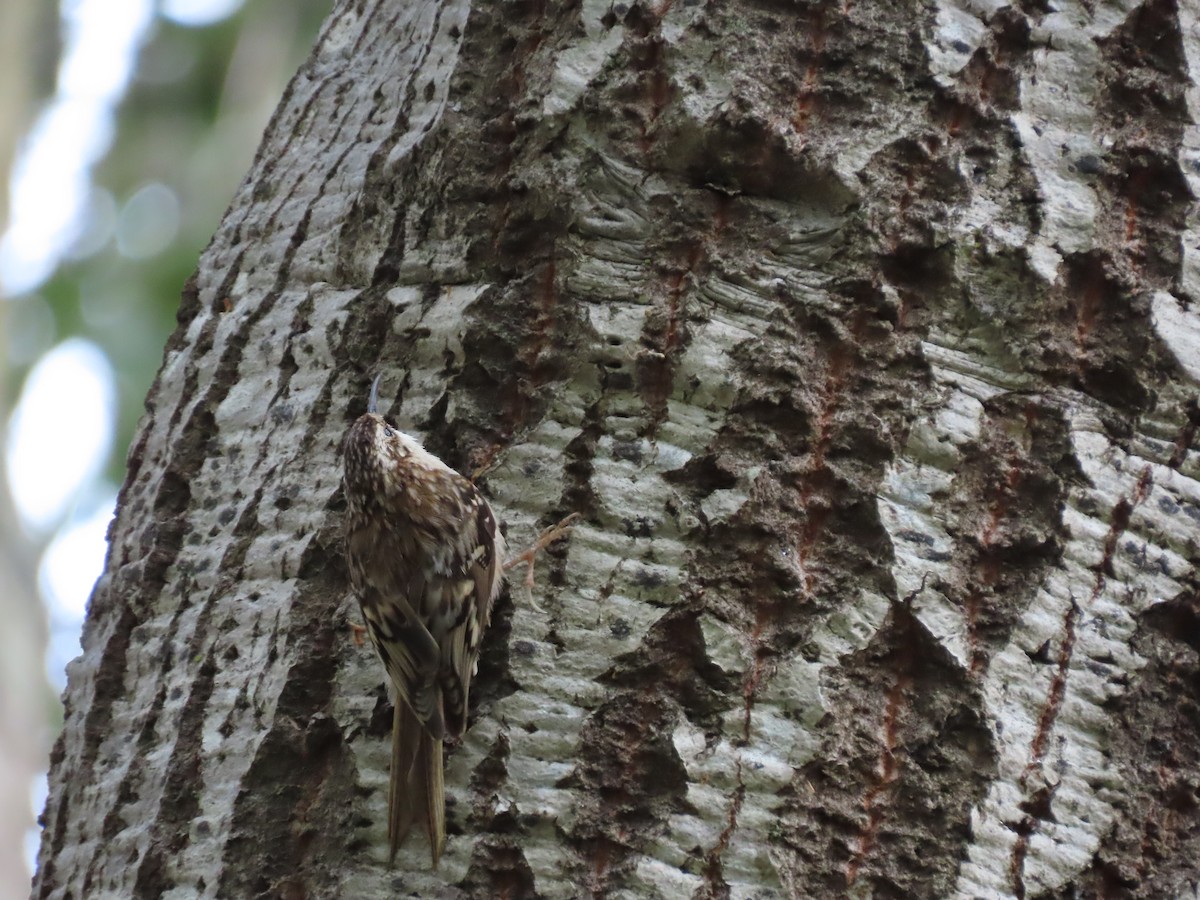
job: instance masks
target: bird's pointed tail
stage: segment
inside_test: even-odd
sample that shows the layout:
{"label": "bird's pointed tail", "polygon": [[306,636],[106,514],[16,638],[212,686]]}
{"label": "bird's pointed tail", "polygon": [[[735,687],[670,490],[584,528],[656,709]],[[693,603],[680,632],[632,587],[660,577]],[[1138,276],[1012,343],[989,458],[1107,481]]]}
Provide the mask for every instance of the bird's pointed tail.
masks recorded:
{"label": "bird's pointed tail", "polygon": [[433,867],[437,867],[445,840],[445,806],[443,776],[443,742],[429,735],[405,701],[396,699],[393,726],[393,749],[389,793],[389,863],[393,862],[398,849],[415,823],[420,822],[429,837]]}

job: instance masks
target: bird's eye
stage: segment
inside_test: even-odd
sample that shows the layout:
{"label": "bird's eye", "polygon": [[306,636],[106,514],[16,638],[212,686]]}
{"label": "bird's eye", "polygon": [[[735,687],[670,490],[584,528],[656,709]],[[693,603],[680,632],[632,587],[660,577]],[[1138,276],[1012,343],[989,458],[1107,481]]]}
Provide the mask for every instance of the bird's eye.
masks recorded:
{"label": "bird's eye", "polygon": [[391,427],[385,425],[383,432],[386,437],[391,437],[395,435]]}

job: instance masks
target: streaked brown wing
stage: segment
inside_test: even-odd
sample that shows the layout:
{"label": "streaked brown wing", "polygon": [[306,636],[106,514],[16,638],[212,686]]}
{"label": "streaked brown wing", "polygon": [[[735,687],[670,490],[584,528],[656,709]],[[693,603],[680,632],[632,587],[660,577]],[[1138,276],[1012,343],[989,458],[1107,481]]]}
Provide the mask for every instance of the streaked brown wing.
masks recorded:
{"label": "streaked brown wing", "polygon": [[442,654],[441,650],[424,624],[418,620],[406,598],[398,595],[383,600],[375,589],[368,589],[360,594],[360,603],[372,641],[398,694],[397,700],[406,702],[432,735],[440,737],[444,730],[440,694],[436,680]]}
{"label": "streaked brown wing", "polygon": [[492,603],[499,586],[498,534],[494,517],[487,503],[480,496],[475,518],[476,546],[472,549],[461,587],[465,601],[452,628],[442,641],[443,662],[440,677],[447,730],[456,735],[465,731],[468,717],[470,684],[476,668],[483,632],[489,620]]}

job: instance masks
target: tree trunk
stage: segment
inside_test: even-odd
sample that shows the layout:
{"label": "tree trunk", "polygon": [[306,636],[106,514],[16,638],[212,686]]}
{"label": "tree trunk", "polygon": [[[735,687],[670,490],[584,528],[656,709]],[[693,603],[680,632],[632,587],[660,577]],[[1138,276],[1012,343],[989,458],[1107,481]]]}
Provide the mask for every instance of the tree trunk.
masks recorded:
{"label": "tree trunk", "polygon": [[[269,126],[257,159],[190,283],[134,448],[54,758],[37,897],[373,897],[377,896],[878,897],[1191,896],[1200,852],[1200,604],[1198,589],[1200,315],[1196,312],[1194,66],[1200,51],[1195,10],[1172,3],[919,4],[347,2],[340,2]],[[350,638],[357,613],[342,564],[339,441],[379,370],[391,413],[449,463],[478,478],[518,550],[542,527],[575,510],[583,522],[540,562],[532,593],[517,574],[500,600],[473,693],[477,716],[447,764],[449,846],[436,873],[418,839],[387,869],[385,823],[389,714],[380,662]]]}

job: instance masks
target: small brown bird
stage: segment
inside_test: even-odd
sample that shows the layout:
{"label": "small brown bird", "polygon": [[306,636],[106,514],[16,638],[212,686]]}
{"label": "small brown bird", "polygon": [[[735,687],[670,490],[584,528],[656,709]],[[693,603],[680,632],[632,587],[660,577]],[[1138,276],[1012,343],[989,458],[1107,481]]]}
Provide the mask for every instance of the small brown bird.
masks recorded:
{"label": "small brown bird", "polygon": [[503,580],[504,541],[490,506],[475,485],[383,418],[377,411],[379,375],[372,384],[366,413],[355,421],[345,437],[343,486],[347,503],[345,545],[350,575],[371,639],[386,668],[394,697],[393,746],[389,793],[389,857],[391,861],[415,822],[421,822],[428,835],[435,869],[446,841],[443,775],[443,738],[460,736],[466,728],[470,683],[476,669],[481,640]]}

